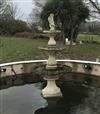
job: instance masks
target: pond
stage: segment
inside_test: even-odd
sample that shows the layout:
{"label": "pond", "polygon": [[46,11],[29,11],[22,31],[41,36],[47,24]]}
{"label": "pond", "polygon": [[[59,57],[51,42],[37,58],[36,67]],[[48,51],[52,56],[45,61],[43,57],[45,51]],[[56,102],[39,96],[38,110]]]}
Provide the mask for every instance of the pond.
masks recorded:
{"label": "pond", "polygon": [[35,110],[39,108],[40,107],[44,107],[42,106],[46,104],[46,100],[44,100],[41,96],[41,91],[37,86],[36,88],[37,84],[31,84],[29,85],[28,84],[21,86],[11,87],[7,89],[1,90],[0,93],[0,113],[3,114],[33,114]]}
{"label": "pond", "polygon": [[78,82],[70,81],[65,81],[59,84],[59,85],[63,94],[63,97],[61,98],[52,98],[44,99],[41,95],[41,91],[44,84],[43,83],[45,82],[33,83],[26,83],[19,85],[16,84],[16,86],[1,88],[0,93],[0,114],[100,114],[100,89],[99,87],[89,86]]}

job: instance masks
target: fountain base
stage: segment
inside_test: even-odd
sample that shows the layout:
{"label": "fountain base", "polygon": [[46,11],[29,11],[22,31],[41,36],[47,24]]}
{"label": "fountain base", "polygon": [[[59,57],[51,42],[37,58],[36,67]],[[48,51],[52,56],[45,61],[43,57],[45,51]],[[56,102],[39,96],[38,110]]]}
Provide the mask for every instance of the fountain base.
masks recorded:
{"label": "fountain base", "polygon": [[62,95],[61,91],[59,87],[58,88],[55,81],[59,78],[48,79],[50,78],[45,78],[46,81],[47,79],[47,86],[42,90],[42,94],[44,98],[55,97],[62,97]]}

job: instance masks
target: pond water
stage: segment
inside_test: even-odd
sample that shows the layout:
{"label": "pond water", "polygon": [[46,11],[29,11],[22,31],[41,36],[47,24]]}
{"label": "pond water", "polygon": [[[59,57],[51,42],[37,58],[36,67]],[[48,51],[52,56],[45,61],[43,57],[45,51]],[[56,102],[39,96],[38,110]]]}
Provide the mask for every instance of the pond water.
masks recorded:
{"label": "pond water", "polygon": [[61,98],[54,98],[44,99],[41,95],[41,93],[42,83],[28,84],[26,84],[19,86],[10,87],[6,89],[1,89],[0,92],[0,114],[100,114],[100,88],[87,86],[87,85],[82,84],[71,81],[67,82],[67,81],[59,85],[63,94],[63,97]]}
{"label": "pond water", "polygon": [[48,103],[48,107],[39,109],[34,113],[37,114],[100,114],[100,88],[90,87],[85,86],[87,85],[82,85],[71,82],[66,82],[68,83],[64,84],[63,85],[61,88],[63,93],[63,97],[58,99],[56,98],[51,99],[47,99]]}
{"label": "pond water", "polygon": [[33,114],[35,110],[39,108],[44,106],[45,105],[46,107],[46,102],[47,104],[46,100],[44,100],[41,96],[41,90],[37,87],[41,85],[40,84],[36,85],[38,84],[34,84],[26,85],[28,84],[21,86],[11,87],[7,89],[1,90],[0,93],[0,114]]}

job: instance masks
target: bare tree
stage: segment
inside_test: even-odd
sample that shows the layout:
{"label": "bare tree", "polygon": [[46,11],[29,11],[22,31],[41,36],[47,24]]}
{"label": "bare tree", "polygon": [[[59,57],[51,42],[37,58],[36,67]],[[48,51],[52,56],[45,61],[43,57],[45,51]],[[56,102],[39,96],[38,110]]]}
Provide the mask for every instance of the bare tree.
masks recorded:
{"label": "bare tree", "polygon": [[18,8],[18,6],[12,3],[11,2],[8,6],[8,9],[7,9],[9,12],[9,14],[12,18],[13,19],[19,18],[23,16],[25,14],[21,11],[22,10]]}
{"label": "bare tree", "polygon": [[[18,6],[14,4],[10,1],[11,2],[8,1],[4,7],[3,6],[1,10],[3,10],[1,13],[2,15],[2,19],[5,20],[16,20],[14,19],[19,18],[23,16],[23,12],[22,14],[21,11],[18,7]],[[3,9],[3,8],[4,8],[5,9]]]}
{"label": "bare tree", "polygon": [[37,21],[35,22],[39,21],[39,15],[46,1],[47,0],[33,0],[33,9],[30,15],[32,21]]}
{"label": "bare tree", "polygon": [[35,30],[38,26],[39,24],[40,26],[40,13],[42,9],[45,4],[46,0],[33,0],[33,8],[31,13],[30,14],[30,21],[29,19],[30,23],[29,23],[32,29],[34,29],[35,27]]}
{"label": "bare tree", "polygon": [[6,5],[6,0],[0,0],[0,19],[5,11]]}
{"label": "bare tree", "polygon": [[100,20],[100,4],[99,0],[84,0],[85,4],[89,7],[90,11],[90,15],[91,19],[92,19],[95,20],[93,19]]}
{"label": "bare tree", "polygon": [[89,1],[96,10],[96,12],[100,14],[100,4],[98,0],[92,1],[94,0],[89,0]]}

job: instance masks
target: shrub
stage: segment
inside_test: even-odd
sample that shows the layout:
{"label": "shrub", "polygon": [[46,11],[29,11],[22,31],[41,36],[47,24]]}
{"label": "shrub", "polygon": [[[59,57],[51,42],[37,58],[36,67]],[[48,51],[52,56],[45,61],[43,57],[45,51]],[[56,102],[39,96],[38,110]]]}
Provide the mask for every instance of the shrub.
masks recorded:
{"label": "shrub", "polygon": [[19,32],[17,33],[13,36],[18,37],[29,38],[33,38],[33,36],[34,34],[30,32]]}
{"label": "shrub", "polygon": [[17,33],[17,32],[21,32],[30,31],[29,27],[28,27],[26,22],[19,20],[0,20],[0,34],[7,35],[13,35]]}

